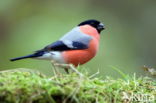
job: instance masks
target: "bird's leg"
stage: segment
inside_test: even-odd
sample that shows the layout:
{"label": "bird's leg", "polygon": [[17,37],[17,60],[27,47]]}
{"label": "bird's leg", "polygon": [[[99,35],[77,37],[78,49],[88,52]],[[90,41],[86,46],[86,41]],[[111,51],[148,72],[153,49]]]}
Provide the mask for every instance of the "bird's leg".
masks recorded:
{"label": "bird's leg", "polygon": [[69,67],[67,67],[67,64],[63,64],[55,63],[54,65],[57,67],[63,68],[68,75],[69,73],[69,69],[68,71]]}
{"label": "bird's leg", "polygon": [[64,68],[65,71],[68,75],[69,73],[69,68]]}
{"label": "bird's leg", "polygon": [[51,60],[51,63],[53,67],[54,73],[55,76],[60,74],[55,65],[57,63],[53,60]]}
{"label": "bird's leg", "polygon": [[78,71],[72,64],[57,64],[59,63],[53,65],[63,68],[65,68],[65,72],[67,69],[71,69],[74,73],[75,72],[81,77],[84,75]]}
{"label": "bird's leg", "polygon": [[69,68],[73,70],[75,72],[81,77],[84,75],[78,71],[72,64],[68,64]]}

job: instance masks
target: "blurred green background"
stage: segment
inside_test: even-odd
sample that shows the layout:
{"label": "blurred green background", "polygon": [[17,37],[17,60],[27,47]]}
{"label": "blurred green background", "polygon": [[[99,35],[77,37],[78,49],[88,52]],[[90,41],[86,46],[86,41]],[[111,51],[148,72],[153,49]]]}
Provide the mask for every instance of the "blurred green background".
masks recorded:
{"label": "blurred green background", "polygon": [[155,67],[156,65],[156,25],[156,1],[152,0],[65,0],[11,0],[1,0],[0,3],[0,68],[1,70],[17,68],[30,68],[40,70],[48,75],[52,74],[51,64],[47,61],[43,61],[28,59],[15,62],[10,62],[9,59],[14,57],[23,56],[31,53],[34,51],[42,48],[46,45],[51,43],[55,41],[75,26],[82,21],[89,19],[96,19],[101,21],[106,25],[106,29],[101,34],[100,49],[96,57],[89,62],[83,66],[91,73],[97,72],[98,68],[102,77],[107,75],[117,77],[120,75],[109,66],[114,66],[121,70],[127,74],[131,74],[135,73],[138,75],[145,75],[144,71],[140,68],[144,65]]}

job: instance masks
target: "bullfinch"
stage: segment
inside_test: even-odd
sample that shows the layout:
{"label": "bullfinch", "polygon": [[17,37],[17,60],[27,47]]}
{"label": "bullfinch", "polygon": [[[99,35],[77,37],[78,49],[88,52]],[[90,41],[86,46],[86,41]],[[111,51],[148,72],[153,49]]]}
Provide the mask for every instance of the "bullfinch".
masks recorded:
{"label": "bullfinch", "polygon": [[51,44],[46,46],[42,49],[38,50],[34,53],[29,55],[24,56],[11,59],[9,60],[14,61],[29,58],[52,61],[55,65],[60,66],[70,67],[69,65],[77,66],[85,63],[92,59],[96,54],[98,50],[99,45],[100,35],[101,31],[105,29],[104,24],[97,20],[88,20],[84,21],[79,24],[70,31],[67,33],[65,35],[55,42]]}

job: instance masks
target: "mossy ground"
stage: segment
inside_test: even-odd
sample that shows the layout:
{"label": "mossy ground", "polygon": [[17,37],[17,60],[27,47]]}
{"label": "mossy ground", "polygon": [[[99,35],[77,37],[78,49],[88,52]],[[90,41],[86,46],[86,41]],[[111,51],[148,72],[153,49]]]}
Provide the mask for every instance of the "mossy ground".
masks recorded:
{"label": "mossy ground", "polygon": [[[156,95],[156,81],[153,80],[149,78],[145,77],[136,78],[135,75],[132,77],[128,77],[124,79],[116,79],[116,80],[111,78],[101,79],[94,77],[93,77],[86,75],[83,77],[79,77],[78,75],[74,74],[68,74],[70,75],[65,74],[58,77],[53,76],[49,78],[42,74],[41,73],[29,70],[25,69],[27,70],[16,70],[4,71],[0,72],[0,103],[137,103],[141,102],[139,103],[147,102],[155,103]],[[147,96],[147,98],[140,99],[139,96]]]}

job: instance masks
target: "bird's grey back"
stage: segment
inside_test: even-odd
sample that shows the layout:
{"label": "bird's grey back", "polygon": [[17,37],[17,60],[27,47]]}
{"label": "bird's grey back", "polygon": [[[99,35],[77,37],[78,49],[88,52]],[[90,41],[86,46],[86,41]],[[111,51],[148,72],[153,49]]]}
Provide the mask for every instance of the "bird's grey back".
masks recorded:
{"label": "bird's grey back", "polygon": [[69,32],[64,35],[60,40],[64,42],[65,44],[67,43],[74,42],[72,41],[80,42],[86,45],[88,45],[90,40],[92,39],[92,37],[83,33],[80,29],[79,27],[76,27],[74,28]]}

